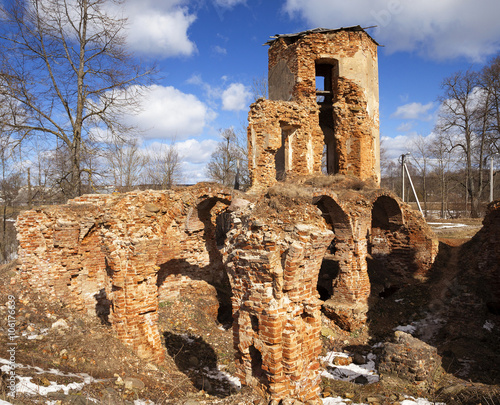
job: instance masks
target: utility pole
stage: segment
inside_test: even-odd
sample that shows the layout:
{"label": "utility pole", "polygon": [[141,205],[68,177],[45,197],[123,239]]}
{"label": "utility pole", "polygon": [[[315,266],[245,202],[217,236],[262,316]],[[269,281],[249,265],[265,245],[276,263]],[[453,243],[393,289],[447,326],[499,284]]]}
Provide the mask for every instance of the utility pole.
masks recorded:
{"label": "utility pole", "polygon": [[405,153],[407,154],[402,154],[401,157],[401,172],[402,184],[402,188],[401,197],[403,202],[405,202],[405,167],[406,163],[405,162],[405,158],[410,155],[410,152]]}

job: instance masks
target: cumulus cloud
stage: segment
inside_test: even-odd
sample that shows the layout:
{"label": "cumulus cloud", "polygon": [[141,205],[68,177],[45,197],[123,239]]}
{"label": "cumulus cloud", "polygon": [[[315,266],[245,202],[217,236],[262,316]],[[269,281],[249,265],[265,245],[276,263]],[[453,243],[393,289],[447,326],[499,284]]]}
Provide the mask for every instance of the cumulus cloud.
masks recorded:
{"label": "cumulus cloud", "polygon": [[412,2],[401,0],[359,0],[355,2],[340,0],[286,0],[284,10],[291,16],[299,16],[315,27],[335,28],[354,25],[369,26],[377,25],[378,28],[368,31],[378,42],[384,44],[388,52],[405,51],[415,51],[430,58],[441,60],[463,56],[475,61],[480,61],[500,50],[500,26],[497,21],[500,14],[500,2],[496,0],[483,0],[479,3],[466,0],[443,1],[423,0]]}
{"label": "cumulus cloud", "polygon": [[215,113],[194,95],[184,93],[173,87],[169,86],[165,87],[157,85],[153,85],[148,90],[142,102],[142,111],[137,115],[131,116],[127,119],[144,132],[144,137],[148,139],[173,139],[180,140],[185,139],[190,136],[196,136],[201,134],[208,123],[215,118]]}
{"label": "cumulus cloud", "polygon": [[428,121],[432,119],[432,115],[428,112],[434,107],[434,103],[432,102],[425,104],[413,102],[398,107],[391,117],[395,118]]}
{"label": "cumulus cloud", "polygon": [[215,150],[218,144],[217,140],[210,139],[199,141],[195,139],[189,139],[183,142],[179,142],[176,144],[179,154],[182,158],[182,160],[188,162],[192,164],[206,164]]}
{"label": "cumulus cloud", "polygon": [[400,135],[393,137],[381,136],[381,142],[382,146],[385,150],[386,155],[388,159],[394,160],[403,154],[408,152],[410,143],[412,138],[417,135],[414,133],[406,135]]}
{"label": "cumulus cloud", "polygon": [[196,20],[196,16],[190,13],[187,7],[188,1],[182,0],[152,1],[154,0],[127,0],[123,5],[124,9],[124,13],[128,18],[128,45],[135,52],[152,55],[159,57],[186,56],[192,55],[196,50],[195,44],[189,39],[188,30],[192,23]]}
{"label": "cumulus cloud", "polygon": [[222,110],[237,111],[243,110],[247,108],[251,97],[251,93],[247,87],[241,83],[231,83],[227,89],[222,92]]}

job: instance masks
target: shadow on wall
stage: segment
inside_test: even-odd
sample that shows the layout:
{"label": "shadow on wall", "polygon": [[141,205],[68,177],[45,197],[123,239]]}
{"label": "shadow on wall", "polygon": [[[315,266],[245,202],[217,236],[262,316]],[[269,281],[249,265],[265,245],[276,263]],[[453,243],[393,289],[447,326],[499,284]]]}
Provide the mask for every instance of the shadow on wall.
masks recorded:
{"label": "shadow on wall", "polygon": [[370,302],[372,303],[379,298],[388,298],[401,288],[403,284],[412,279],[413,274],[417,269],[415,262],[415,254],[410,245],[407,229],[404,227],[403,214],[396,200],[388,196],[379,196],[373,204],[371,214],[371,228],[369,237],[367,262],[371,288]]}
{"label": "shadow on wall", "polygon": [[107,298],[106,292],[103,287],[98,293],[94,295],[96,302],[95,309],[97,317],[101,320],[101,324],[108,326],[112,326],[109,320],[109,316],[111,312],[112,305],[112,301]]}
{"label": "shadow on wall", "polygon": [[[157,286],[160,291],[168,288],[168,278],[176,279],[181,278],[188,284],[190,280],[203,281],[215,288],[219,305],[217,319],[226,329],[232,325],[231,290],[230,282],[222,262],[222,257],[219,247],[223,246],[230,223],[227,208],[230,201],[218,198],[207,198],[198,204],[195,211],[198,223],[202,222],[203,226],[190,233],[198,232],[208,255],[208,264],[204,266],[190,262],[185,258],[174,258],[159,265],[160,269],[157,275]],[[180,291],[176,281],[172,286],[173,290]]]}

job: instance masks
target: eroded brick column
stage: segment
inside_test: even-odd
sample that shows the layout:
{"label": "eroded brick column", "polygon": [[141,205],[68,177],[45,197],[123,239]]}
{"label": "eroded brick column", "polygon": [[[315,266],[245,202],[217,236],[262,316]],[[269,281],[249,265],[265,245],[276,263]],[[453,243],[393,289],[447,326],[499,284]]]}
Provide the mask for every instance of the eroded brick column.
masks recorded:
{"label": "eroded brick column", "polygon": [[232,286],[234,344],[237,351],[237,375],[246,384],[263,388],[276,401],[286,398],[319,401],[319,368],[318,357],[321,351],[320,330],[321,326],[320,307],[316,286],[322,259],[333,235],[322,223],[311,225],[298,224],[285,230],[256,219],[234,217],[234,228],[228,233],[224,253],[224,260]]}

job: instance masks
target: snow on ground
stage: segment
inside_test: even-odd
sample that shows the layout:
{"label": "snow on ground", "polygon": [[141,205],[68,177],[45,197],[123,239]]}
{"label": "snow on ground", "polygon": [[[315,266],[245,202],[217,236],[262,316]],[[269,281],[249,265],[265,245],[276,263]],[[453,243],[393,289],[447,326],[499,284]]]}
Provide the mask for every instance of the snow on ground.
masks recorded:
{"label": "snow on ground", "polygon": [[494,323],[488,320],[486,320],[483,326],[483,328],[489,331],[490,332],[492,331],[495,325],[494,324]]}
{"label": "snow on ground", "polygon": [[[447,404],[435,402],[435,403],[422,398],[417,398],[405,396],[406,399],[400,402],[401,405],[445,405]],[[368,405],[364,403],[354,403],[348,399],[344,399],[340,397],[329,397],[323,399],[323,405]]]}
{"label": "snow on ground", "polygon": [[346,381],[352,381],[360,376],[364,376],[367,380],[367,383],[373,383],[379,381],[379,376],[375,368],[375,355],[371,353],[366,356],[367,363],[359,365],[352,363],[346,366],[335,365],[333,360],[337,357],[347,358],[349,355],[345,353],[335,352],[332,351],[327,353],[325,357],[320,357],[320,361],[324,363],[325,369],[321,372],[321,376],[327,378]]}
{"label": "snow on ground", "polygon": [[415,333],[416,329],[416,326],[409,324],[411,325],[400,325],[393,329],[396,331],[400,331],[405,332],[411,334]]}
{"label": "snow on ground", "polygon": [[323,399],[323,405],[363,405],[365,404],[354,403],[352,402],[348,399],[344,399],[340,397],[329,397]]}
{"label": "snow on ground", "polygon": [[467,224],[455,223],[448,223],[432,222],[428,222],[428,225],[431,225],[433,228],[438,229],[457,228],[463,227],[467,227],[468,226]]}
{"label": "snow on ground", "polygon": [[432,314],[428,314],[425,318],[414,322],[408,325],[400,325],[393,329],[396,331],[402,331],[408,333],[421,339],[426,342],[429,342],[442,327],[446,323],[443,319],[438,316]]}
{"label": "snow on ground", "polygon": [[[99,381],[87,374],[83,373],[64,373],[58,370],[52,369],[48,370],[44,370],[38,367],[27,366],[17,363],[14,368],[19,369],[24,368],[33,370],[37,374],[51,374],[61,376],[76,378],[80,379],[82,382],[73,382],[65,385],[54,382],[50,382],[50,386],[40,386],[32,382],[32,377],[17,376],[18,381],[16,385],[16,394],[39,395],[43,396],[53,392],[62,391],[67,395],[70,390],[81,390],[84,385]],[[11,364],[8,360],[0,358],[0,364],[4,364],[0,368],[1,371],[7,373],[11,371]]]}
{"label": "snow on ground", "polygon": [[[353,382],[357,377],[362,376],[366,378],[367,383],[373,383],[379,381],[379,376],[375,367],[375,362],[376,356],[370,352],[366,357],[367,362],[361,365],[357,365],[353,363],[347,366],[339,366],[334,364],[334,359],[339,357],[344,358],[350,357],[348,353],[334,352],[333,351],[328,353],[323,357],[318,358],[324,365],[325,369],[321,372],[320,376],[336,380],[340,380]],[[322,398],[323,405],[368,405],[363,403],[355,403],[350,400],[339,397]],[[401,405],[447,405],[443,403],[434,403],[422,398],[417,398],[405,396],[406,399],[401,402]],[[401,326],[396,330],[412,329],[414,332],[417,328],[411,325]],[[378,344],[374,346],[380,347],[381,344]]]}

